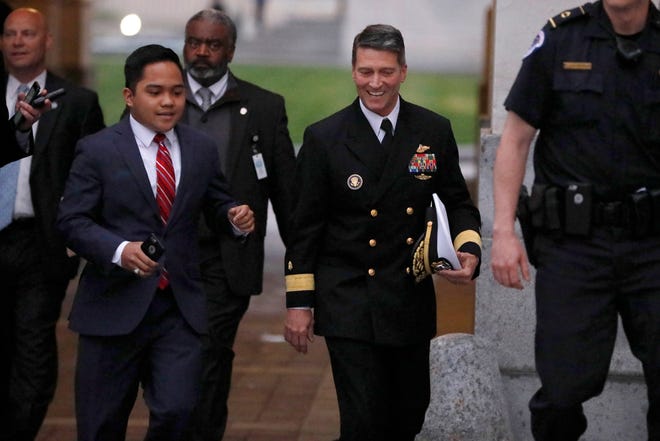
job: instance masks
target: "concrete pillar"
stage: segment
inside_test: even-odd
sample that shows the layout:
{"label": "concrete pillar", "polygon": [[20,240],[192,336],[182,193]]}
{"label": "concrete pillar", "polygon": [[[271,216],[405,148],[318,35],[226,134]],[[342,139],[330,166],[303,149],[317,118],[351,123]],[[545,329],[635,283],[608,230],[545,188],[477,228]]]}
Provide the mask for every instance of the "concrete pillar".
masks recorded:
{"label": "concrete pillar", "polygon": [[498,365],[492,351],[485,340],[470,334],[460,334],[456,333],[437,337],[431,341],[430,361],[431,379],[431,399],[422,428],[415,441],[510,441],[512,437],[509,425]]}
{"label": "concrete pillar", "polygon": [[[532,439],[529,427],[529,414],[527,403],[540,384],[534,368],[534,343],[535,311],[533,282],[522,291],[503,288],[495,282],[489,269],[492,238],[493,203],[492,196],[492,170],[496,152],[506,114],[503,102],[519,68],[522,57],[540,29],[550,17],[581,3],[570,0],[559,0],[552,2],[541,0],[497,0],[495,16],[492,116],[490,130],[483,131],[481,144],[479,204],[483,219],[484,252],[481,275],[477,282],[475,334],[491,341],[496,352],[502,376],[514,441],[527,441]],[[640,364],[632,355],[620,327],[607,385],[603,394],[584,405],[589,425],[582,441],[646,440],[646,413],[648,405]],[[529,162],[525,181],[529,184],[534,176]]]}

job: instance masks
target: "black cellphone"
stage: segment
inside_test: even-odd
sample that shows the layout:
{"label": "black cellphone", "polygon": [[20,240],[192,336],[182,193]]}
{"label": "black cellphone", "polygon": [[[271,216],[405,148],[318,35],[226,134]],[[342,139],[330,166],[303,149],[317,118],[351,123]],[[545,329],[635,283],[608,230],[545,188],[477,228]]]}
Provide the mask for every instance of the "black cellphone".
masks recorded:
{"label": "black cellphone", "polygon": [[141,245],[141,249],[150,259],[154,261],[158,261],[165,251],[165,247],[163,245],[159,240],[154,233],[151,233],[145,241]]}
{"label": "black cellphone", "polygon": [[[28,92],[27,92],[23,101],[25,101],[29,104],[32,104],[41,90],[39,85],[36,80],[32,85]],[[23,123],[24,119],[23,114],[18,110],[12,117],[12,122],[14,127],[18,127]]]}
{"label": "black cellphone", "polygon": [[53,101],[57,98],[65,94],[66,92],[65,88],[61,88],[54,91],[50,92],[43,96],[39,96],[31,103],[32,107],[37,108],[41,108],[44,104],[46,99]]}

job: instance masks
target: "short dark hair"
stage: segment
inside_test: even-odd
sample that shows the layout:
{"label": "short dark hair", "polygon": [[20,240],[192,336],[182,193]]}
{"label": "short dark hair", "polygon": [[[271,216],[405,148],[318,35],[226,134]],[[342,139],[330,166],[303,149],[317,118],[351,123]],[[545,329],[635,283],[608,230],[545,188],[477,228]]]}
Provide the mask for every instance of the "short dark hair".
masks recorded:
{"label": "short dark hair", "polygon": [[151,44],[140,47],[132,52],[127,58],[124,66],[125,86],[135,92],[135,87],[142,78],[144,73],[144,68],[148,65],[160,62],[171,62],[177,65],[183,76],[183,70],[178,55],[171,49],[155,44]]}
{"label": "short dark hair", "polygon": [[364,30],[357,34],[353,41],[352,54],[352,65],[355,65],[356,59],[356,53],[358,48],[369,48],[377,50],[382,50],[392,52],[397,54],[397,60],[400,66],[404,66],[406,64],[404,40],[400,31],[391,25],[380,24],[368,25]]}
{"label": "short dark hair", "polygon": [[202,10],[193,15],[188,21],[186,25],[186,31],[190,22],[199,21],[208,21],[223,26],[229,30],[232,46],[235,47],[237,39],[237,28],[231,17],[221,10],[211,8]]}

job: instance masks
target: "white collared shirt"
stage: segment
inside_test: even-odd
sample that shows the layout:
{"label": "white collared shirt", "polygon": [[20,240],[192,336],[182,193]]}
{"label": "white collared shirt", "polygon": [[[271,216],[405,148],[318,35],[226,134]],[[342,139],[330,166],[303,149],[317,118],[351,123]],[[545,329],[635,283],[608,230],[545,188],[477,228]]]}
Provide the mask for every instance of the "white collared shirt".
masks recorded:
{"label": "white collared shirt", "polygon": [[[129,120],[149,181],[155,199],[157,192],[157,182],[156,161],[158,150],[158,145],[153,141],[156,132],[144,126],[136,120],[130,115]],[[181,179],[181,151],[177,136],[175,131],[172,129],[164,133],[166,137],[165,143],[170,153],[173,165],[175,177],[175,185],[177,190]],[[121,256],[125,247],[130,241],[123,241],[116,249],[111,262],[121,267]]]}
{"label": "white collared shirt", "polygon": [[[156,198],[157,190],[157,184],[156,161],[158,149],[158,145],[153,140],[156,132],[144,126],[136,120],[135,120],[131,114],[129,118],[131,127],[137,143],[154,196]],[[179,184],[181,175],[181,150],[174,128],[164,133],[166,137],[165,143],[170,153],[174,169],[175,177],[175,184],[177,189]]]}
{"label": "white collared shirt", "polygon": [[[208,87],[212,92],[211,103],[213,103],[222,97],[225,93],[227,89],[228,85],[228,71],[219,80]],[[199,83],[187,72],[187,77],[189,86],[192,93],[196,101],[201,108],[202,105],[202,99],[197,92],[204,86]]]}
{"label": "white collared shirt", "polygon": [[368,109],[363,103],[361,99],[359,101],[360,107],[377,137],[381,143],[386,132],[380,129],[382,120],[386,118],[389,119],[392,124],[393,129],[393,133],[395,133],[400,107],[400,98],[397,97],[397,102],[393,110],[386,116],[382,116]]}

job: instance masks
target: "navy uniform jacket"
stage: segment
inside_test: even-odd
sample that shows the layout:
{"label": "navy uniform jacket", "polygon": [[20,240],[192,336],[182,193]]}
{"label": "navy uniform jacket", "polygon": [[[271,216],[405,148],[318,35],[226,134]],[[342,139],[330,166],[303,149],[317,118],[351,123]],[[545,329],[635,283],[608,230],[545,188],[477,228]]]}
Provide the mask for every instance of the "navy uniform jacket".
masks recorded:
{"label": "navy uniform jacket", "polygon": [[600,1],[565,12],[550,20],[539,34],[525,59],[504,106],[540,130],[534,153],[535,178],[537,182],[564,187],[571,182],[591,182],[599,200],[620,200],[641,187],[660,188],[660,14],[651,1],[647,26],[633,41],[643,52],[638,62],[622,62],[618,53],[613,29]]}
{"label": "navy uniform jacket", "polygon": [[471,200],[459,166],[457,147],[448,119],[402,100],[390,155],[381,174],[377,169],[382,147],[355,99],[351,105],[306,129],[303,145],[298,156],[296,194],[289,247],[286,260],[287,307],[313,306],[315,310],[315,333],[326,336],[343,337],[381,344],[400,345],[413,344],[432,338],[435,333],[435,297],[431,277],[416,285],[410,273],[410,255],[414,240],[423,232],[426,209],[436,191],[446,206],[455,246],[480,256],[480,215]]}

